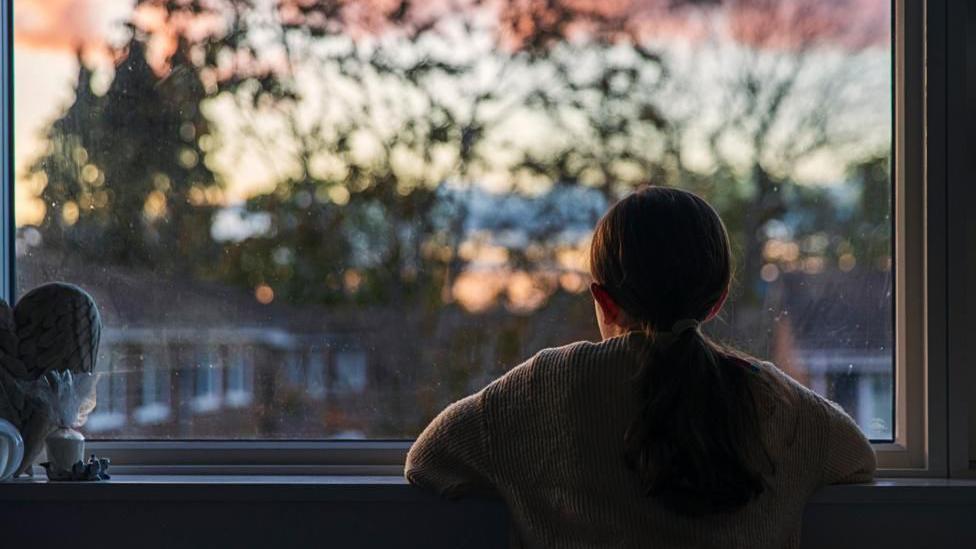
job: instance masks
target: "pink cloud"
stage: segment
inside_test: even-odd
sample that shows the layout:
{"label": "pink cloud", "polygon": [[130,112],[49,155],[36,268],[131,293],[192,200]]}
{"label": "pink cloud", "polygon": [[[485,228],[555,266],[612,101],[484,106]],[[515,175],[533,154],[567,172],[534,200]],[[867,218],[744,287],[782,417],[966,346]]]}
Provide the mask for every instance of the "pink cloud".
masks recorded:
{"label": "pink cloud", "polygon": [[[392,32],[409,34],[433,25],[442,17],[465,10],[478,10],[498,18],[499,44],[512,49],[528,48],[543,49],[556,42],[568,39],[641,40],[657,38],[703,39],[716,32],[736,42],[763,49],[792,49],[826,44],[853,49],[889,42],[890,6],[886,0],[689,0],[685,2],[670,0],[277,0],[278,12],[284,24],[305,25],[328,32],[343,32],[355,36],[368,36]],[[150,63],[163,72],[181,36],[192,42],[225,31],[227,5],[219,0],[200,3],[213,9],[198,14],[189,8],[170,13],[163,8],[167,0],[147,0],[132,12],[130,3],[105,0],[18,0],[14,35],[19,46],[109,55],[110,48],[106,38],[112,26],[118,24],[118,5],[129,7],[121,14],[150,36]],[[109,5],[116,11],[116,21],[106,16]]]}
{"label": "pink cloud", "polygon": [[42,49],[65,50],[79,51],[89,47],[98,47],[104,44],[104,29],[98,17],[98,0],[18,0],[15,13],[15,40],[18,45]]}

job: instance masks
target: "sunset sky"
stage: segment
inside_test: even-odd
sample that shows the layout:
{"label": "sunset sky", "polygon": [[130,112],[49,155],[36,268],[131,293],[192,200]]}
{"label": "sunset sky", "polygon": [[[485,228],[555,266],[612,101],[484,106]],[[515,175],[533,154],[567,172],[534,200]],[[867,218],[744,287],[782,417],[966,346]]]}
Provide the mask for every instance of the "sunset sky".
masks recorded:
{"label": "sunset sky", "polygon": [[[43,130],[71,104],[78,69],[76,57],[79,50],[87,64],[97,67],[111,67],[112,58],[104,44],[125,40],[125,32],[119,24],[132,16],[133,0],[15,0],[15,102],[16,108],[15,157],[18,174],[16,216],[18,225],[37,222],[45,211],[35,198],[43,187],[43,181],[24,180],[24,168],[44,149]],[[218,154],[216,164],[227,184],[226,201],[238,201],[254,193],[269,189],[279,175],[256,155],[231,158]],[[884,67],[888,52],[885,32],[888,16],[888,3],[882,0],[850,0],[859,19],[845,22],[869,42],[878,43],[873,52],[875,64]],[[645,18],[648,31],[659,35],[693,37],[697,31],[693,25],[679,25],[651,15],[660,13],[662,3],[653,1],[618,1],[597,4]],[[762,32],[775,34],[775,30],[765,29],[755,23],[758,14],[739,9],[730,25],[735,40],[744,43],[765,38],[768,48],[790,47],[788,36],[775,41],[755,34]],[[838,163],[827,157],[813,162],[802,175],[812,181],[831,181],[841,177]],[[508,131],[527,139],[540,139],[546,129],[527,116],[520,118],[515,128]],[[215,101],[210,113],[219,128],[233,129],[235,123],[233,110]],[[808,26],[818,32],[830,33],[826,19],[810,16]],[[884,118],[889,97],[881,97],[874,102]],[[313,74],[302,83],[311,92],[318,88]],[[106,85],[112,71],[102,70],[102,85]],[[823,54],[823,63],[829,63],[837,51]],[[852,39],[849,33],[837,39],[839,46]],[[282,170],[288,170],[286,161]]]}

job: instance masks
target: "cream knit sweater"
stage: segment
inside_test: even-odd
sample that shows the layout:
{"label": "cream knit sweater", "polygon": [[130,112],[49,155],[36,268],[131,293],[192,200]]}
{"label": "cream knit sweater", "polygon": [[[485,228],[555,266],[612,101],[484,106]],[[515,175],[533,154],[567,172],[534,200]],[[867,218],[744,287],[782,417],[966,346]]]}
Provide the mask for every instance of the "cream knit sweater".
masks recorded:
{"label": "cream knit sweater", "polygon": [[450,405],[425,429],[409,452],[404,473],[410,482],[451,497],[474,491],[498,493],[508,505],[520,543],[529,547],[798,548],[801,519],[806,502],[817,489],[827,484],[870,481],[875,467],[875,454],[855,424],[840,408],[798,384],[771,364],[758,363],[759,373],[781,389],[762,400],[764,441],[777,469],[766,492],[739,511],[693,519],[674,514],[641,494],[636,474],[626,467],[622,456],[624,433],[639,408],[632,381],[637,367],[631,347],[635,333],[596,343],[583,342],[543,351],[477,393]]}

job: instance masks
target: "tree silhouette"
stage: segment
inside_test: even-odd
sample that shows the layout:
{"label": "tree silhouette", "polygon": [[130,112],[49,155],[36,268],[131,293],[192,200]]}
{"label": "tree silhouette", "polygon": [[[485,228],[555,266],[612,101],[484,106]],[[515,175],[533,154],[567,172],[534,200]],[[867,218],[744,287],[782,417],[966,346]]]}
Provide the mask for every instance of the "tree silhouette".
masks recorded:
{"label": "tree silhouette", "polygon": [[[135,30],[108,90],[102,96],[92,91],[92,71],[81,62],[75,100],[60,119],[53,123],[48,133],[49,151],[29,168],[29,173],[43,173],[48,182],[41,195],[48,209],[40,228],[47,246],[71,252],[82,258],[111,264],[141,266],[166,271],[199,271],[201,262],[211,258],[217,249],[209,236],[213,205],[207,198],[220,190],[216,178],[204,162],[206,152],[202,144],[211,138],[210,123],[199,110],[206,93],[195,74],[177,69],[161,77],[147,64],[145,37]],[[172,58],[173,65],[181,67],[182,51]]]}
{"label": "tree silhouette", "polygon": [[[708,40],[699,45],[690,64],[707,67],[720,75],[716,86],[704,93],[693,93],[703,85],[700,72],[677,74],[674,92],[692,100],[682,114],[668,112],[668,118],[678,135],[694,130],[704,134],[712,169],[716,174],[731,173],[741,182],[731,193],[739,198],[727,220],[739,226],[738,245],[743,255],[739,272],[744,280],[759,280],[768,223],[782,221],[791,210],[831,210],[834,206],[827,190],[797,185],[798,169],[818,155],[826,155],[830,163],[844,166],[873,158],[889,148],[888,112],[874,103],[888,94],[887,64],[880,64],[869,57],[878,51],[872,47],[886,42],[888,30],[884,10],[863,11],[852,0],[840,2],[745,0],[729,4],[728,17],[712,21],[711,35],[732,37],[742,48]],[[757,300],[757,284],[743,287],[746,300]],[[815,230],[832,227],[828,221]]]}

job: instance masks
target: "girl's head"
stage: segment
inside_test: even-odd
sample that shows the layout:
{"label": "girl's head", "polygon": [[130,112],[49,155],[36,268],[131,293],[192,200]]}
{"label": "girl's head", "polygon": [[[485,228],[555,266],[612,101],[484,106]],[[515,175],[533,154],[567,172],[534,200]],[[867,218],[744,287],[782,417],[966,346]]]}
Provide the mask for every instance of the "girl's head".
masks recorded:
{"label": "girl's head", "polygon": [[645,187],[621,200],[609,210],[597,225],[591,247],[591,272],[594,283],[592,287],[602,334],[606,337],[637,327],[659,332],[670,331],[676,322],[689,319],[701,322],[716,314],[725,301],[732,274],[730,244],[724,224],[711,206],[699,197],[689,192],[663,187]]}
{"label": "girl's head", "polygon": [[731,278],[731,254],[727,232],[717,213],[699,196],[673,188],[647,187],[624,198],[610,209],[597,225],[591,248],[592,291],[603,337],[638,331],[646,336],[634,339],[640,368],[636,380],[640,408],[624,437],[626,463],[636,472],[644,491],[665,506],[688,516],[736,509],[762,493],[771,466],[761,438],[757,407],[752,390],[758,377],[750,363],[715,345],[699,329],[698,324],[714,316],[725,302]]}

